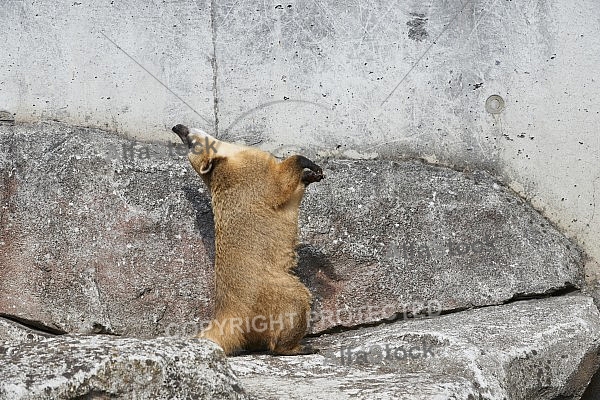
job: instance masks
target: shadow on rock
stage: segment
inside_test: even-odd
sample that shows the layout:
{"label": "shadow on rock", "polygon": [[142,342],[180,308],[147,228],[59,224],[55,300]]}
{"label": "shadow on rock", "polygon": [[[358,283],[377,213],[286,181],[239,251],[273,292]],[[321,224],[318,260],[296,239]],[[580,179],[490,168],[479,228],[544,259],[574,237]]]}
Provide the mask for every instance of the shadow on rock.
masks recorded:
{"label": "shadow on rock", "polygon": [[310,288],[318,293],[322,297],[329,297],[327,295],[336,291],[336,286],[332,282],[338,282],[343,279],[336,273],[332,264],[328,257],[322,252],[313,246],[308,244],[302,244],[297,247],[298,261],[296,272],[301,281]]}
{"label": "shadow on rock", "polygon": [[321,315],[331,308],[331,304],[335,304],[337,298],[342,291],[347,281],[345,277],[339,275],[335,270],[333,265],[327,255],[310,245],[300,245],[297,250],[298,256],[298,265],[296,272],[301,281],[307,286],[313,295],[313,300],[311,313],[313,319],[312,324],[318,324]]}
{"label": "shadow on rock", "polygon": [[194,209],[196,217],[196,227],[200,232],[203,244],[212,266],[214,264],[215,250],[215,239],[214,216],[212,210],[210,197],[206,193],[198,191],[196,187],[186,186],[182,188],[186,198],[192,205]]}

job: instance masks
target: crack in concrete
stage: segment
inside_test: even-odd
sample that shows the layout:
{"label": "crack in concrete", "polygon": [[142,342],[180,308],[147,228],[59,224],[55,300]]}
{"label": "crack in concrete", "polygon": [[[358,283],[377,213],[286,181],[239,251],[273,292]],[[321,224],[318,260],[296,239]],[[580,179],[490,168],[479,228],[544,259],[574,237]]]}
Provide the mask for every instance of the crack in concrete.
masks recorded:
{"label": "crack in concrete", "polygon": [[597,177],[597,178],[592,181],[592,214],[587,224],[590,225],[593,221],[595,219],[596,209],[596,190],[597,192],[596,184],[599,179],[600,181],[600,176]]}
{"label": "crack in concrete", "polygon": [[211,0],[211,10],[210,14],[211,18],[212,43],[213,47],[213,57],[211,58],[211,62],[213,73],[213,101],[214,123],[214,135],[217,139],[219,136],[219,109],[218,105],[219,101],[218,96],[218,73],[217,50],[217,26],[216,9],[217,5],[216,0]]}

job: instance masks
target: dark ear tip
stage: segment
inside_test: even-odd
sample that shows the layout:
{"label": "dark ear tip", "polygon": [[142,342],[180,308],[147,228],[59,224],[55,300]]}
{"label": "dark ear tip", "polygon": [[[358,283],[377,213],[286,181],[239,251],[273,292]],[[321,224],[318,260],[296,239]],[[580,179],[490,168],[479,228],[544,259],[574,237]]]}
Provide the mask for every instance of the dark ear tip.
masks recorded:
{"label": "dark ear tip", "polygon": [[189,135],[189,129],[185,126],[181,124],[176,124],[172,129],[173,132],[177,134],[181,137],[185,137]]}

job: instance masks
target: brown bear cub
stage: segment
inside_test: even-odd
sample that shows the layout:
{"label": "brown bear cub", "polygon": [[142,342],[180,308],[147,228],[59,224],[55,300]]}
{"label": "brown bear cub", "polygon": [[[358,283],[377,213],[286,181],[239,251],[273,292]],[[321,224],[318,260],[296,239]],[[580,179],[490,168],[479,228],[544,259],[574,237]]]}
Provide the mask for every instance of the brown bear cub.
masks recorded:
{"label": "brown bear cub", "polygon": [[220,141],[199,130],[176,124],[172,129],[190,149],[188,159],[210,190],[215,224],[215,281],[216,285],[215,304],[215,317],[209,326],[199,336],[218,343],[228,355],[239,350],[269,350],[275,354],[290,355],[302,353],[300,341],[306,333],[311,304],[311,294],[292,272],[297,263],[296,249],[298,238],[298,217],[300,203],[307,185],[324,178],[321,168],[305,157],[296,155],[280,161],[269,153],[258,149]]}

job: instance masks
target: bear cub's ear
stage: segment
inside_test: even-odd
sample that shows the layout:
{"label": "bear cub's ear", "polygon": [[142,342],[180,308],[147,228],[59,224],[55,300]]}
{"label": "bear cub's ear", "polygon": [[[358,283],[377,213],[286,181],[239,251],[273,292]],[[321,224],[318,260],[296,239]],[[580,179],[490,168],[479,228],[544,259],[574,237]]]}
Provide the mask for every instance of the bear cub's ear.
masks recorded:
{"label": "bear cub's ear", "polygon": [[200,165],[200,167],[199,174],[204,175],[208,174],[212,169],[213,167],[213,159],[209,157],[204,157]]}

